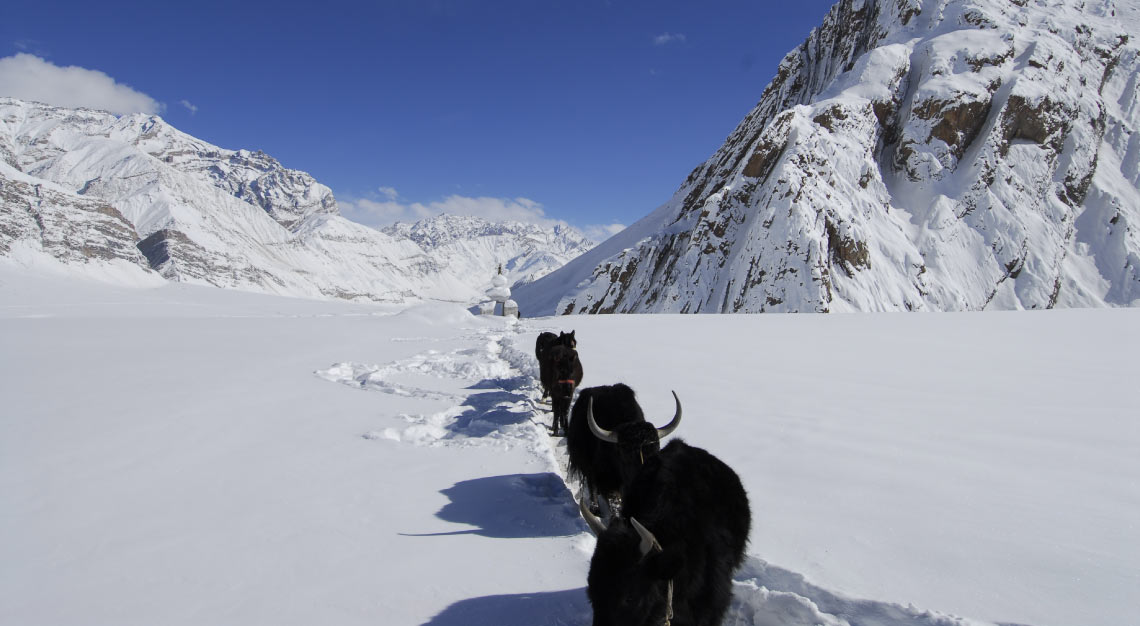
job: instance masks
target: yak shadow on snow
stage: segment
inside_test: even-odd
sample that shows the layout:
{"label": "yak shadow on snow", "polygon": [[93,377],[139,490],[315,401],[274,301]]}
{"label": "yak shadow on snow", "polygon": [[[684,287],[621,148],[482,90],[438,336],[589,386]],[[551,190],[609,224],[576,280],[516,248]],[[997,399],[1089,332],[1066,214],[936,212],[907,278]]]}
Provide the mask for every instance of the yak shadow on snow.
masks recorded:
{"label": "yak shadow on snow", "polygon": [[591,617],[591,611],[584,587],[561,591],[488,596],[463,600],[452,604],[430,620],[423,626],[533,626],[577,624],[589,624]]}
{"label": "yak shadow on snow", "polygon": [[503,391],[487,391],[468,396],[462,406],[469,408],[455,419],[447,428],[454,434],[470,437],[482,437],[498,431],[503,427],[523,423],[532,418],[531,411],[518,410],[518,395]]}
{"label": "yak shadow on snow", "polygon": [[476,390],[500,390],[517,393],[534,384],[531,377],[527,376],[517,376],[509,378],[495,378],[485,379],[467,387],[467,389]]}
{"label": "yak shadow on snow", "polygon": [[528,377],[521,376],[512,378],[486,379],[471,385],[466,389],[479,391],[468,396],[461,406],[468,408],[446,427],[452,436],[473,437],[484,437],[495,433],[506,427],[533,421],[534,415],[533,404],[526,392],[531,381]]}
{"label": "yak shadow on snow", "polygon": [[405,536],[427,537],[472,534],[493,538],[533,538],[573,536],[586,530],[571,494],[560,477],[553,473],[537,473],[486,477],[462,481],[442,491],[450,500],[435,516],[452,523],[471,525],[477,528],[445,532],[420,534],[400,533]]}

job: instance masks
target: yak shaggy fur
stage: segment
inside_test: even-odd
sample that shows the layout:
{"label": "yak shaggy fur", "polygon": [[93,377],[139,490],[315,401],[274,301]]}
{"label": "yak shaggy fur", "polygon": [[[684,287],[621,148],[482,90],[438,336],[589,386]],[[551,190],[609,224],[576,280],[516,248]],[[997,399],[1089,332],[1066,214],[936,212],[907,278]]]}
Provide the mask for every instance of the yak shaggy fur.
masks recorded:
{"label": "yak shaggy fur", "polygon": [[[595,436],[588,426],[587,411],[592,399],[594,420],[601,428],[616,432],[623,442],[641,439],[630,433],[629,424],[646,424],[644,414],[636,399],[634,391],[626,385],[621,383],[613,385],[593,387],[581,390],[574,404],[567,430],[567,451],[569,459],[569,472],[586,484],[592,496],[612,499],[620,495],[623,482],[623,475],[633,475],[629,469],[623,472],[623,466],[630,464],[630,459],[624,459],[619,448],[624,446],[604,441]],[[648,452],[655,455],[659,447],[655,429],[649,428],[654,444]],[[640,460],[635,455],[631,461],[636,464],[635,470],[640,468]]]}

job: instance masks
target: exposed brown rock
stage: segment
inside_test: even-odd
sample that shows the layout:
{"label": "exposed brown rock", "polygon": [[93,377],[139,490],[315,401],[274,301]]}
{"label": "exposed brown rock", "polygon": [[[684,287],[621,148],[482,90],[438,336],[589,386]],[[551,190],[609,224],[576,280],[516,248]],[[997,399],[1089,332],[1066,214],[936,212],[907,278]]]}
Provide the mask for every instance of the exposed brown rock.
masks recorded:
{"label": "exposed brown rock", "polygon": [[840,266],[849,276],[853,275],[855,270],[863,268],[871,268],[869,252],[865,242],[849,237],[845,237],[840,234],[839,229],[829,218],[825,223],[829,249],[832,263]]}
{"label": "exposed brown rock", "polygon": [[915,107],[914,114],[921,119],[938,121],[931,130],[930,138],[942,140],[950,149],[956,158],[960,159],[968,147],[978,136],[985,124],[991,108],[991,100],[946,101],[926,100]]}

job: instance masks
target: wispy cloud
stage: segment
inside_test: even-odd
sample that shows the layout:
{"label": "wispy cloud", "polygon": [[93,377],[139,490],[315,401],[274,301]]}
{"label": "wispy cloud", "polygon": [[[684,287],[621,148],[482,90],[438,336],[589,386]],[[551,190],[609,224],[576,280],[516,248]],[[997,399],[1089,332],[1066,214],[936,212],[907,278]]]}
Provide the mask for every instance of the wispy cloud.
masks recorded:
{"label": "wispy cloud", "polygon": [[671,33],[667,32],[656,36],[653,40],[655,46],[663,46],[675,43],[686,43],[686,35],[682,33]]}
{"label": "wispy cloud", "polygon": [[624,230],[627,226],[617,223],[605,225],[592,225],[588,226],[583,229],[583,234],[592,241],[600,243]]}
{"label": "wispy cloud", "polygon": [[43,43],[38,40],[32,39],[20,39],[12,42],[13,47],[20,52],[30,54],[44,58],[50,58],[50,53]]}
{"label": "wispy cloud", "polygon": [[180,104],[189,111],[191,115],[195,115],[198,111],[198,107],[195,105],[184,99],[180,100]]}
{"label": "wispy cloud", "polygon": [[[492,221],[512,221],[535,224],[543,227],[570,226],[566,221],[548,217],[542,204],[526,198],[469,197],[454,194],[433,202],[401,202],[399,193],[394,187],[379,187],[372,198],[360,198],[337,194],[338,203],[342,215],[348,219],[375,228],[382,228],[398,222],[413,222],[442,214],[479,217]],[[626,225],[614,223],[579,228],[586,237],[596,242],[601,242],[623,230]]]}
{"label": "wispy cloud", "polygon": [[471,197],[458,195],[451,195],[439,200],[425,203],[401,201],[398,191],[391,187],[380,187],[376,196],[369,198],[358,198],[338,195],[338,204],[345,218],[374,227],[385,227],[398,221],[411,222],[441,214],[477,216],[493,221],[515,221],[545,225],[565,224],[565,222],[548,218],[541,204],[526,198]]}
{"label": "wispy cloud", "polygon": [[104,110],[119,114],[139,112],[144,113],[160,113],[165,107],[149,96],[115,80],[103,72],[75,66],[60,67],[40,57],[26,53],[19,53],[10,57],[0,58],[0,95],[41,102],[63,107],[81,107]]}

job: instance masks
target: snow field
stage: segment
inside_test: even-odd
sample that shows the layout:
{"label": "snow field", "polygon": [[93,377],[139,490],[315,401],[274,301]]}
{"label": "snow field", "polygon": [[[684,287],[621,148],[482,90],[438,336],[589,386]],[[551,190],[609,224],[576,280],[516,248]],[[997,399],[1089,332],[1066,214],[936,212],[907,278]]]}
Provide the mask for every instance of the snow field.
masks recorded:
{"label": "snow field", "polygon": [[177,285],[128,289],[0,272],[0,502],[0,623],[43,624],[107,623],[589,624],[591,614],[584,588],[594,541],[579,518],[558,442],[545,434],[551,415],[537,403],[533,341],[541,330],[577,330],[587,386],[626,382],[655,424],[669,418],[676,389],[686,414],[678,436],[719,456],[739,473],[750,495],[754,520],[748,561],[737,577],[736,597],[726,624],[924,624],[1020,623],[1041,626],[1120,624],[1135,620],[1129,592],[1140,582],[1140,491],[1134,374],[1138,321],[1133,310],[916,315],[784,316],[611,316],[510,320],[473,317],[454,304],[402,308],[294,300]]}
{"label": "snow field", "polygon": [[[561,506],[553,509],[566,517],[562,522],[547,518],[552,525],[567,524],[566,530],[582,530],[573,502],[579,495],[580,486],[566,479],[566,461],[563,440],[550,440],[544,433],[551,416],[546,407],[537,404],[536,364],[529,350],[538,332],[563,330],[576,325],[592,326],[595,318],[565,318],[524,322],[485,346],[484,351],[460,350],[450,355],[428,354],[392,366],[356,368],[367,372],[365,388],[374,383],[375,372],[386,371],[390,376],[410,368],[424,373],[423,362],[434,363],[431,374],[445,378],[460,372],[486,371],[502,378],[480,383],[480,387],[498,387],[497,394],[510,394],[498,397],[492,405],[472,401],[431,416],[406,417],[413,424],[400,432],[387,431],[385,438],[425,445],[481,445],[486,438],[492,441],[512,440],[546,458],[549,468],[568,485],[560,490]],[[855,599],[808,582],[803,575],[777,567],[760,558],[755,546],[746,566],[738,575],[736,596],[726,623],[735,624],[970,624],[986,622],[890,602]],[[629,355],[605,352],[615,363],[598,363],[588,358],[589,348],[580,348],[587,371],[601,371],[605,376],[618,371]],[[859,432],[842,432],[842,448],[858,447]],[[594,541],[587,535],[576,541],[587,560]],[[651,358],[658,368],[673,372],[685,365]],[[656,326],[657,318],[633,318],[638,326]],[[668,414],[668,406],[659,406],[651,418],[660,421]],[[587,373],[584,385],[607,384],[618,380],[596,381]],[[513,623],[504,615],[497,615],[487,623]],[[888,500],[892,497],[866,492],[862,497]],[[970,393],[981,401],[987,401],[982,388]],[[488,364],[497,358],[506,363],[508,370]],[[986,541],[973,531],[969,533],[971,541]],[[628,346],[630,327],[620,333]],[[916,410],[922,402],[904,397]],[[838,406],[844,403],[837,397],[824,396]],[[765,508],[762,501],[754,504],[761,516]],[[465,360],[472,357],[484,365],[477,367]],[[376,390],[387,391],[387,382],[375,385]],[[481,406],[474,416],[469,416],[471,406]],[[679,322],[673,318],[662,325],[673,326]],[[946,502],[931,504],[935,509],[945,507]],[[699,357],[699,351],[679,351]],[[664,379],[651,387],[661,390]],[[940,343],[933,342],[930,349],[937,351]],[[719,368],[705,370],[724,374]],[[952,510],[942,513],[953,518]],[[540,620],[532,623],[559,623]],[[1042,555],[1023,555],[1039,559]],[[522,520],[528,516],[516,513]]]}

